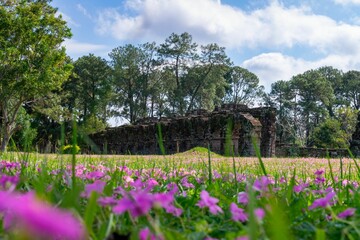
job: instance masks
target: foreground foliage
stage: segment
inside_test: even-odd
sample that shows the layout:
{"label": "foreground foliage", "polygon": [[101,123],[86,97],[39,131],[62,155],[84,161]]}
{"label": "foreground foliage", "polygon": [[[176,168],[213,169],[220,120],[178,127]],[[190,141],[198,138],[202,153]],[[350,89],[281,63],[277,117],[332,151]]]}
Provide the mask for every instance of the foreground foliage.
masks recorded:
{"label": "foreground foliage", "polygon": [[20,239],[120,239],[354,239],[360,238],[358,209],[360,205],[358,188],[359,166],[355,160],[347,159],[265,159],[260,162],[253,158],[207,158],[206,153],[198,153],[193,160],[193,154],[162,157],[156,156],[118,156],[79,157],[75,166],[75,158],[64,155],[33,156],[18,154],[3,155],[0,164],[1,173],[0,210],[2,217],[0,234],[1,238]]}

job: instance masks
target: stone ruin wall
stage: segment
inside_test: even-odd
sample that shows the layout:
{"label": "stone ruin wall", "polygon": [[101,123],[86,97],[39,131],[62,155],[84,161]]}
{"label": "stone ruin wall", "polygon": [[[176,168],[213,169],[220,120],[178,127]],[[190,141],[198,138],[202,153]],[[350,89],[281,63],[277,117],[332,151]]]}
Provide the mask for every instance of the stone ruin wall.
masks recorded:
{"label": "stone ruin wall", "polygon": [[[196,110],[184,117],[168,118],[162,118],[159,120],[155,118],[148,118],[141,120],[136,125],[125,125],[113,128],[109,128],[105,131],[89,136],[99,148],[101,152],[106,152],[110,154],[160,154],[158,127],[160,125],[165,153],[170,154],[185,151],[197,146],[207,147],[209,143],[211,151],[221,154],[225,152],[226,141],[231,139],[235,156],[255,156],[255,153],[252,142],[252,137],[259,147],[263,157],[275,156],[275,139],[276,133],[275,124],[276,112],[274,108],[254,108],[250,109],[243,105],[226,104],[212,112],[208,112],[205,110]],[[226,134],[229,121],[231,122],[232,132],[231,136],[226,140]]]}
{"label": "stone ruin wall", "polygon": [[358,113],[357,124],[356,129],[352,136],[352,139],[350,145],[350,149],[352,153],[353,154],[358,157],[360,156],[360,113]]}

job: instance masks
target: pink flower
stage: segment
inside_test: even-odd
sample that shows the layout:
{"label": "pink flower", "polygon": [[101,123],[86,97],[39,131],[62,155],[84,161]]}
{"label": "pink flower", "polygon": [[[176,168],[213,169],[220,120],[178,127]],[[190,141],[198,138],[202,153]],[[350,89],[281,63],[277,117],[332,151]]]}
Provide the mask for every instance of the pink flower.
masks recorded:
{"label": "pink flower", "polygon": [[272,182],[268,177],[264,176],[263,175],[260,179],[256,179],[253,186],[253,189],[257,191],[267,191],[268,189],[268,185],[272,184]]}
{"label": "pink flower", "polygon": [[196,205],[202,208],[208,207],[211,213],[215,215],[220,212],[221,213],[223,212],[222,209],[216,204],[220,201],[216,198],[210,197],[209,193],[205,190],[202,190],[200,194],[200,200]]}
{"label": "pink flower", "polygon": [[164,238],[160,236],[157,236],[150,231],[149,228],[145,228],[141,230],[140,229],[139,235],[139,239],[142,240],[161,240]]}
{"label": "pink flower", "polygon": [[260,208],[256,208],[254,211],[255,215],[258,219],[260,221],[265,217],[265,213],[264,209]]}
{"label": "pink flower", "polygon": [[350,217],[353,216],[356,210],[355,208],[348,208],[342,212],[338,214],[338,217],[343,219],[344,218]]}
{"label": "pink flower", "polygon": [[90,179],[93,180],[99,179],[105,176],[105,174],[103,172],[99,171],[92,171],[94,172],[90,172],[86,174],[86,178],[90,180]]}
{"label": "pink flower", "polygon": [[324,208],[328,206],[333,205],[332,198],[336,195],[335,192],[330,192],[323,198],[316,199],[312,204],[313,205],[309,206],[309,210],[311,210],[317,208]]}
{"label": "pink flower", "polygon": [[191,182],[190,184],[187,177],[184,177],[181,181],[181,185],[186,188],[194,188],[195,187]]}
{"label": "pink flower", "polygon": [[317,170],[313,173],[317,176],[322,176],[320,175],[324,174],[325,171],[323,169],[319,169]]}
{"label": "pink flower", "polygon": [[113,208],[113,212],[116,214],[121,214],[127,211],[135,218],[139,216],[147,214],[149,212],[153,205],[153,200],[152,195],[145,191],[131,191],[126,194],[123,198],[119,200],[115,206]]}
{"label": "pink flower", "polygon": [[154,202],[157,203],[165,209],[167,213],[173,214],[174,216],[179,217],[182,213],[182,209],[178,208],[175,207],[173,203],[174,201],[174,195],[170,193],[158,193],[154,195]]}
{"label": "pink flower", "polygon": [[248,204],[248,194],[245,192],[240,192],[238,195],[238,203],[240,203],[246,205]]}
{"label": "pink flower", "polygon": [[87,184],[85,187],[85,190],[82,196],[85,197],[89,198],[90,197],[92,192],[96,192],[100,194],[102,193],[104,188],[106,184],[106,183],[100,180],[96,180],[95,182],[91,184]]}
{"label": "pink flower", "polygon": [[37,200],[34,194],[30,193],[23,195],[6,192],[0,192],[0,210],[3,214],[4,218],[3,222],[5,230],[20,230],[35,239],[65,239],[69,240],[86,239],[85,227],[71,213],[51,206],[44,202]]}
{"label": "pink flower", "polygon": [[3,189],[7,189],[9,187],[13,186],[15,188],[20,179],[19,180],[19,176],[15,175],[16,176],[1,175],[0,180],[0,185]]}
{"label": "pink flower", "polygon": [[232,215],[232,219],[235,221],[246,222],[248,219],[248,217],[244,210],[238,207],[235,203],[231,203],[230,206],[230,211]]}
{"label": "pink flower", "polygon": [[167,186],[167,189],[170,193],[175,194],[177,194],[179,192],[179,188],[178,188],[177,184],[172,182],[173,183],[169,183]]}
{"label": "pink flower", "polygon": [[115,206],[117,204],[118,200],[117,200],[112,197],[100,197],[97,201],[99,205],[104,207],[107,206]]}
{"label": "pink flower", "polygon": [[293,192],[299,193],[303,191],[303,190],[309,186],[309,184],[307,183],[302,183],[298,185],[295,185],[293,189],[295,191]]}

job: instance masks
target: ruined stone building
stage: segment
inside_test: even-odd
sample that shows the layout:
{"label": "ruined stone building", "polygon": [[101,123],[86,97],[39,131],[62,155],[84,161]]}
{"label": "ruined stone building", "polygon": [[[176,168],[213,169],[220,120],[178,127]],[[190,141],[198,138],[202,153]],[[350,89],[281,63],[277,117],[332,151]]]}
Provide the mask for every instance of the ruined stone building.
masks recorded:
{"label": "ruined stone building", "polygon": [[357,123],[355,132],[353,133],[351,142],[350,143],[350,149],[355,156],[360,157],[360,113],[358,113]]}
{"label": "ruined stone building", "polygon": [[275,139],[276,133],[275,124],[276,112],[274,108],[266,108],[262,107],[254,108],[249,108],[244,105],[227,104],[215,109],[212,113],[205,110],[196,110],[184,117],[166,118],[162,118],[159,120],[155,118],[148,118],[141,120],[136,125],[124,125],[119,127],[109,128],[105,131],[89,136],[99,148],[103,152],[114,154],[161,154],[159,144],[161,137],[166,154],[170,154],[185,151],[197,146],[207,147],[209,145],[212,151],[223,155],[226,147],[233,149],[235,156],[255,156],[255,152],[252,141],[255,141],[260,150],[263,157],[275,156]]}

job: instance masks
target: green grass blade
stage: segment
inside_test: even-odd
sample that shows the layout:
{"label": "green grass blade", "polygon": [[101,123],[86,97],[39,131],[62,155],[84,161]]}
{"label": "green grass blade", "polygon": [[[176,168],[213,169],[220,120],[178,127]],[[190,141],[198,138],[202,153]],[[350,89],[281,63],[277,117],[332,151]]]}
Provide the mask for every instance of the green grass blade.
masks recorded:
{"label": "green grass blade", "polygon": [[262,160],[260,150],[257,144],[256,145],[256,141],[255,138],[252,138],[252,142],[255,152],[260,164],[260,166],[264,175],[267,176],[267,172],[266,171],[265,166]]}
{"label": "green grass blade", "polygon": [[95,235],[93,232],[93,222],[94,222],[98,207],[97,204],[98,195],[96,192],[92,192],[87,204],[84,216],[84,221],[88,231],[93,238]]}
{"label": "green grass blade", "polygon": [[208,179],[209,177],[208,182],[210,186],[212,183],[212,171],[211,160],[211,156],[210,145],[208,142]]}

